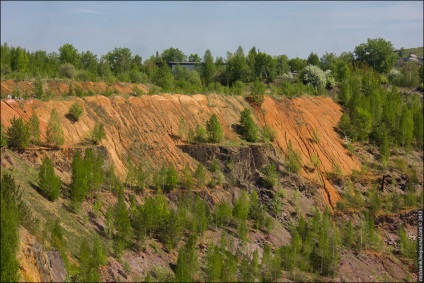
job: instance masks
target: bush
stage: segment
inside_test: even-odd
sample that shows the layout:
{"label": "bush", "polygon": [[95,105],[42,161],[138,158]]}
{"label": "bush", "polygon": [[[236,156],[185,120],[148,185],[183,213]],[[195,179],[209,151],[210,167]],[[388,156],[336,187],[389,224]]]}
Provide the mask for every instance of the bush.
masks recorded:
{"label": "bush", "polygon": [[103,123],[97,123],[97,121],[90,135],[91,137],[91,141],[96,145],[98,145],[102,139],[106,138],[106,134],[105,132]]}
{"label": "bush", "polygon": [[231,91],[233,95],[241,95],[243,94],[245,90],[245,86],[244,83],[238,80],[231,86]]}
{"label": "bush", "polygon": [[22,117],[17,118],[13,117],[11,121],[11,126],[8,128],[7,133],[7,143],[10,148],[20,149],[20,150],[24,149],[29,145],[30,141],[30,131],[28,123],[24,121]]}
{"label": "bush", "polygon": [[290,172],[299,173],[301,168],[302,168],[302,161],[300,155],[297,151],[293,150],[291,141],[290,139],[288,146],[286,156],[287,168],[289,171]]}
{"label": "bush", "polygon": [[63,77],[69,78],[71,79],[75,77],[77,73],[77,71],[73,65],[68,63],[66,63],[59,66],[59,70],[58,71],[60,76]]}
{"label": "bush", "polygon": [[277,136],[277,132],[273,129],[267,124],[265,124],[265,125],[262,132],[264,142],[269,142],[267,141],[273,142]]}
{"label": "bush", "polygon": [[76,122],[77,122],[82,115],[83,113],[83,108],[78,104],[80,103],[76,102],[71,105],[71,106],[68,113],[67,112],[67,116],[71,121]]}
{"label": "bush", "polygon": [[327,83],[327,80],[326,73],[317,66],[313,65],[307,65],[300,76],[305,84],[311,84],[315,89],[316,90],[320,88],[325,87]]}

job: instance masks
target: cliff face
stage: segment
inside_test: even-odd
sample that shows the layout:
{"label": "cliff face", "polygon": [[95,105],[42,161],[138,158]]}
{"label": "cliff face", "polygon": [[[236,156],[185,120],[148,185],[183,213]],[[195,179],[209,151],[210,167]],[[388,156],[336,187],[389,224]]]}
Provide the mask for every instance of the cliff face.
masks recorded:
{"label": "cliff face", "polygon": [[[248,104],[242,97],[218,95],[195,95],[191,96],[181,95],[143,95],[145,96],[125,98],[117,96],[109,98],[102,96],[95,96],[64,101],[52,101],[43,102],[33,99],[22,101],[7,99],[1,101],[1,121],[6,128],[10,126],[11,117],[19,116],[28,121],[33,112],[39,117],[41,130],[42,141],[45,140],[46,129],[51,109],[56,108],[61,115],[61,121],[65,137],[64,148],[82,146],[96,122],[101,122],[105,125],[106,139],[101,142],[115,166],[115,172],[124,179],[126,172],[126,160],[130,157],[136,161],[148,162],[153,167],[172,162],[180,171],[188,163],[193,169],[198,161],[178,147],[186,143],[188,128],[195,129],[197,124],[204,126],[212,114],[216,113],[224,129],[224,145],[239,145],[242,141],[233,128],[239,123],[240,113]],[[300,175],[317,182],[321,186],[323,199],[329,204],[334,205],[340,197],[337,192],[325,178],[325,172],[333,171],[335,166],[340,168],[345,174],[360,169],[358,159],[349,155],[335,129],[342,114],[340,106],[329,98],[317,97],[302,97],[290,100],[284,98],[278,101],[267,96],[261,108],[253,111],[255,121],[262,127],[266,124],[270,125],[277,133],[275,144],[281,150],[283,159],[290,140],[294,149],[300,152],[304,167]],[[77,101],[84,109],[84,113],[78,122],[72,123],[65,116],[72,104]],[[321,161],[319,168],[312,170],[311,158],[315,153]],[[314,134],[319,137],[319,143],[314,138]]]}

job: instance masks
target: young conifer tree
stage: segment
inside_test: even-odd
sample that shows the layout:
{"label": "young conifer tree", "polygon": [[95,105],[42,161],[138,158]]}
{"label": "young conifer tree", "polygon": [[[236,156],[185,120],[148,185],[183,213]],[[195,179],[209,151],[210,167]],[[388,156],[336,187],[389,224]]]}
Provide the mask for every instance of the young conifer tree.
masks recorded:
{"label": "young conifer tree", "polygon": [[47,138],[47,143],[51,144],[54,146],[60,146],[64,144],[64,136],[60,120],[60,117],[58,112],[56,109],[52,109],[48,123],[47,128],[47,134],[46,132]]}
{"label": "young conifer tree", "polygon": [[222,140],[223,136],[223,130],[221,125],[215,112],[207,122],[206,127],[209,142],[215,143],[219,143]]}
{"label": "young conifer tree", "polygon": [[244,109],[241,113],[240,121],[241,129],[241,134],[244,139],[249,142],[256,142],[258,139],[258,128],[253,119],[251,115],[250,109],[246,108],[244,108]]}
{"label": "young conifer tree", "polygon": [[43,195],[51,201],[53,201],[59,197],[60,193],[61,185],[60,178],[55,174],[54,170],[54,166],[52,160],[46,156],[42,161],[42,165],[39,172],[39,187]]}
{"label": "young conifer tree", "polygon": [[36,114],[34,112],[30,118],[29,124],[30,126],[30,130],[31,140],[34,145],[39,145],[40,143],[40,125],[39,120]]}
{"label": "young conifer tree", "polygon": [[12,148],[20,149],[24,149],[29,145],[30,141],[30,132],[28,123],[21,117],[18,118],[14,117],[11,120],[11,126],[8,128],[7,133],[7,142],[9,147]]}

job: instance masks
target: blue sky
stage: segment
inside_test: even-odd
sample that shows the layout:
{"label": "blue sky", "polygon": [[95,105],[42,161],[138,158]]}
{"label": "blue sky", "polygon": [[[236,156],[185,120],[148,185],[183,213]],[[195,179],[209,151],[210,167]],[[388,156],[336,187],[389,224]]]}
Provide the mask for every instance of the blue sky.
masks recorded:
{"label": "blue sky", "polygon": [[285,54],[290,58],[297,57],[306,58],[313,51],[320,56],[326,52],[333,52],[339,54],[344,51],[353,51],[356,46],[370,38],[381,37],[392,42],[395,48],[423,46],[423,1],[354,1],[312,1],[304,2],[294,1],[268,2],[264,1],[232,2],[225,1],[195,2],[155,2],[118,1],[34,2],[13,2],[1,1],[1,42],[14,46],[20,46],[32,51],[40,49],[49,52],[58,52],[58,48],[65,43],[72,43],[80,52],[89,50],[100,56],[117,47],[129,47],[133,54],[141,55],[143,60],[170,47],[178,48],[188,55],[195,52],[202,57],[206,49],[210,49],[214,57],[221,56],[225,58],[227,51],[233,52],[241,45],[246,53],[254,46],[271,55]]}

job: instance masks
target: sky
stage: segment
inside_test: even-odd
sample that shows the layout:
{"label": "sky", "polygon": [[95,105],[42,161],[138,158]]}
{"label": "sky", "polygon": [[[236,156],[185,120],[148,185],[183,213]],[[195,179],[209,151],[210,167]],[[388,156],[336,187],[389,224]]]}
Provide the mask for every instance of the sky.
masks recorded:
{"label": "sky", "polygon": [[63,1],[27,1],[17,2],[1,1],[1,42],[15,47],[20,46],[30,51],[43,50],[49,52],[58,52],[59,47],[66,43],[70,43],[81,52],[89,50],[100,57],[115,48],[126,47],[130,49],[133,55],[139,54],[144,60],[155,54],[171,47],[180,49],[187,55],[197,53],[201,58],[208,48],[214,57],[221,56],[226,58],[227,52],[235,52],[240,45],[246,54],[254,46],[261,51],[274,56],[284,54],[291,58],[297,57],[306,58],[312,51],[320,56],[327,52],[332,52],[338,55],[345,51],[354,51],[355,46],[366,42],[368,38],[383,38],[391,42],[395,48],[410,48],[423,46],[423,1],[245,1],[169,1]]}

